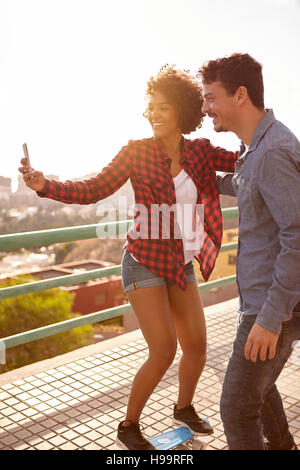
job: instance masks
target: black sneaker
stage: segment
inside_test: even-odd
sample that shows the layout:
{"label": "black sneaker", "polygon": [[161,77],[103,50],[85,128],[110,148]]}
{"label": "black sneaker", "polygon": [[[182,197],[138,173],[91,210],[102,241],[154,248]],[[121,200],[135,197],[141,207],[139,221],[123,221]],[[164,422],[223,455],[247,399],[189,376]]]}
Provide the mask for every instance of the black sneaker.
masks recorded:
{"label": "black sneaker", "polygon": [[209,435],[213,433],[213,429],[208,422],[200,418],[197,414],[192,404],[191,405],[180,410],[177,410],[177,406],[175,403],[174,407],[173,424],[180,425],[188,427],[191,432],[196,436],[200,436]]}
{"label": "black sneaker", "polygon": [[155,447],[146,439],[142,435],[138,424],[132,423],[128,426],[123,426],[123,423],[119,423],[118,429],[116,443],[120,448],[127,450],[155,450]]}

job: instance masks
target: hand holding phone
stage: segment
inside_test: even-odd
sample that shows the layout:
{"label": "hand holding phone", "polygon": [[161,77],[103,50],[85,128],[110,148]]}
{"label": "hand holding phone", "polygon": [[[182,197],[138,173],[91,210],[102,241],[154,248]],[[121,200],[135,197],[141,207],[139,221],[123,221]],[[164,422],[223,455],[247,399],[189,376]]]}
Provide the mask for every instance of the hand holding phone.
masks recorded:
{"label": "hand holding phone", "polygon": [[28,168],[31,168],[31,164],[29,155],[27,145],[25,142],[23,145],[23,149],[25,160],[26,158],[26,162],[25,166]]}
{"label": "hand holding phone", "polygon": [[27,145],[25,142],[23,145],[24,158],[21,161],[22,166],[19,169],[20,173],[22,173],[24,181],[28,187],[36,191],[42,191],[45,186],[46,181],[44,176],[42,172],[37,171],[32,168],[29,156]]}

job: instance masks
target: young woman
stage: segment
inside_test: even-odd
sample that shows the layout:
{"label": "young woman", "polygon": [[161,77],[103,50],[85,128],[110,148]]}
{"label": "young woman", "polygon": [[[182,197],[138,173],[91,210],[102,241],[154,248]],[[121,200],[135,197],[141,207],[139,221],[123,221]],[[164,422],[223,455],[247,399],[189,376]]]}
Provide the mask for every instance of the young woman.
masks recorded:
{"label": "young woman", "polygon": [[[205,320],[192,260],[196,257],[205,281],[209,278],[221,245],[222,231],[222,220],[216,180],[216,171],[233,172],[237,154],[212,146],[207,139],[188,140],[182,136],[201,127],[203,99],[200,83],[188,72],[165,65],[156,76],[149,79],[147,91],[148,105],[145,115],[153,129],[153,138],[129,142],[108,165],[96,177],[83,181],[63,183],[45,179],[42,173],[26,167],[23,159],[21,169],[27,186],[38,192],[38,196],[51,198],[66,203],[89,204],[110,196],[130,178],[135,196],[136,209],[133,228],[128,232],[122,264],[123,285],[138,320],[149,349],[149,357],[137,373],[133,382],[125,419],[118,427],[117,444],[126,449],[154,449],[141,433],[139,426],[140,415],[149,397],[174,360],[178,340],[182,349],[182,355],[179,366],[179,389],[178,400],[173,411],[174,423],[188,426],[195,435],[207,435],[213,432],[212,427],[198,416],[192,404],[195,390],[206,361],[206,331]],[[174,207],[188,210],[188,215],[174,211]],[[199,207],[204,207],[204,220],[201,224]]]}

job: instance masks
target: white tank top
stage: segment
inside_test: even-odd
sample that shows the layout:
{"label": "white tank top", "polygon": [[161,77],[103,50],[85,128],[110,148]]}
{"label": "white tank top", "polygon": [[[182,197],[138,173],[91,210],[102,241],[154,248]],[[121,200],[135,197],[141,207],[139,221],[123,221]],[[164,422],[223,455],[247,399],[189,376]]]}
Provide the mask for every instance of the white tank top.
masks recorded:
{"label": "white tank top", "polygon": [[[193,259],[195,255],[199,254],[201,250],[202,233],[201,228],[201,219],[196,209],[197,199],[197,190],[193,181],[183,168],[178,175],[173,178],[175,190],[177,208],[178,208],[176,217],[180,228],[184,251],[185,265]],[[135,261],[139,262],[134,256],[130,253],[132,257]]]}
{"label": "white tank top", "polygon": [[[196,208],[197,200],[197,189],[193,181],[183,168],[178,175],[173,178],[176,197],[176,202],[180,207],[177,215],[177,219],[181,231],[185,260],[185,264],[189,263],[195,255],[199,254],[201,249],[201,220]],[[181,217],[180,214],[180,208],[181,210]]]}

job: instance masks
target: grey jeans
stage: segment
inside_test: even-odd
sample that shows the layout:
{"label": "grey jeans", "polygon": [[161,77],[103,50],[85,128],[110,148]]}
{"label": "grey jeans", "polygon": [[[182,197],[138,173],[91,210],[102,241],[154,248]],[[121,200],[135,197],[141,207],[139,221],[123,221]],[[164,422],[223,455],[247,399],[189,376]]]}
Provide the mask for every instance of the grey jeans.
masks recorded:
{"label": "grey jeans", "polygon": [[[269,442],[272,449],[281,450],[290,450],[294,443],[293,438],[289,431],[286,415],[284,411],[281,397],[275,383],[298,341],[300,340],[300,313],[295,312],[292,319],[283,323],[277,345],[276,356],[271,360],[262,361],[258,359],[256,363],[244,358],[244,349],[248,335],[256,319],[256,315],[243,315],[239,324],[231,355],[225,376],[221,398],[221,415],[228,444],[230,450],[264,450],[264,435]],[[300,364],[300,353],[293,359]]]}

